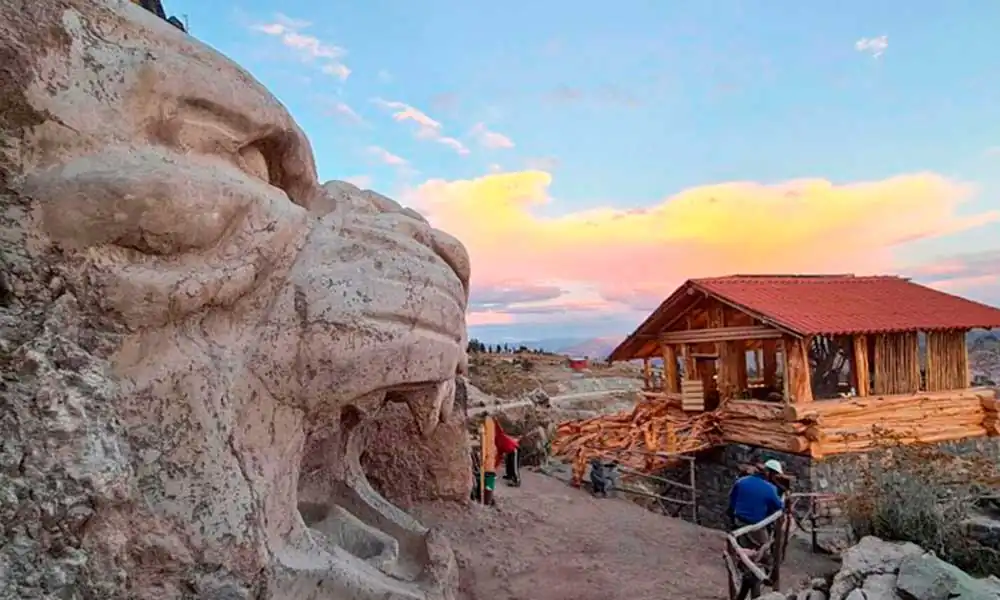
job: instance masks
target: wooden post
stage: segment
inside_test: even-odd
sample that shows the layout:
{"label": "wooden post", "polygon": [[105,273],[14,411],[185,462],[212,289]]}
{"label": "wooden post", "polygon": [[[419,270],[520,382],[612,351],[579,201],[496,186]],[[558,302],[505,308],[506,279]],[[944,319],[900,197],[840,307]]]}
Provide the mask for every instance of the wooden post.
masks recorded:
{"label": "wooden post", "polygon": [[813,401],[811,386],[807,348],[809,343],[809,339],[785,337],[785,346],[787,351],[786,358],[786,376],[788,393],[791,403],[807,403]]}
{"label": "wooden post", "polygon": [[747,354],[745,341],[738,340],[730,343],[731,346],[730,351],[735,377],[736,392],[740,393],[748,389],[747,363],[746,358]]}
{"label": "wooden post", "polygon": [[651,390],[651,379],[652,377],[650,359],[645,357],[643,360],[643,370],[644,390]]}
{"label": "wooden post", "polygon": [[682,352],[682,357],[684,365],[684,379],[694,379],[698,377],[696,363],[695,359],[691,354],[690,348],[688,344],[684,344],[681,348]]}
{"label": "wooden post", "polygon": [[852,368],[855,381],[855,388],[858,396],[865,397],[869,396],[870,385],[867,336],[863,335],[855,335],[853,338],[853,354],[854,361]]}
{"label": "wooden post", "polygon": [[[718,359],[717,384],[720,400],[724,402],[732,396],[732,390],[735,379],[735,374],[732,369],[732,361],[730,357],[730,344],[726,342],[716,342],[715,346]],[[711,308],[709,312],[708,325],[711,329],[725,327],[725,315],[723,306],[719,305]]]}
{"label": "wooden post", "polygon": [[761,352],[762,358],[762,373],[763,383],[767,386],[774,386],[776,382],[777,364],[777,340],[763,340]]}
{"label": "wooden post", "polygon": [[480,500],[484,505],[486,501],[486,479],[487,473],[495,474],[496,462],[496,445],[495,441],[496,429],[496,425],[493,417],[487,416],[484,421],[481,427],[481,453],[480,476]]}
{"label": "wooden post", "polygon": [[678,378],[676,350],[673,345],[662,344],[662,354],[664,363],[663,376],[664,380],[663,391],[671,393],[676,393],[680,391]]}

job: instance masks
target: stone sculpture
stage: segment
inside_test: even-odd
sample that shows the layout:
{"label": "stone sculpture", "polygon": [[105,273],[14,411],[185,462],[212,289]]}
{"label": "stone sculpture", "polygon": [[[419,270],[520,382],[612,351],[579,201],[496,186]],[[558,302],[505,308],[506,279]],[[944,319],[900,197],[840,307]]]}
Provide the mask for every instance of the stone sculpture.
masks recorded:
{"label": "stone sculpture", "polygon": [[[451,437],[433,442],[438,425],[451,423],[455,373],[464,372],[469,264],[463,245],[385,197],[341,185],[319,186],[308,141],[281,104],[243,70],[203,44],[126,0],[16,1],[0,3],[0,486],[0,598],[432,599],[453,597],[457,574],[449,544],[373,491],[359,463],[381,408],[389,401],[407,403],[428,443],[455,444]],[[448,467],[467,480],[468,464]]]}

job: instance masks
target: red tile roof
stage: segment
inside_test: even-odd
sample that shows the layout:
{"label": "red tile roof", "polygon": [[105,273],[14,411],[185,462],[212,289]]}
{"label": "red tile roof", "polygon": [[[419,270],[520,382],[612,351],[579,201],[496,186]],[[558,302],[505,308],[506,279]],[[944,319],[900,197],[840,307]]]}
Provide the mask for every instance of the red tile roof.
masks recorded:
{"label": "red tile roof", "polygon": [[763,322],[797,335],[876,333],[1000,327],[1000,309],[932,289],[895,276],[816,275],[812,276],[733,276],[689,280],[660,305],[611,355],[612,361],[643,357],[655,351],[654,337],[664,326],[683,313],[705,293],[746,312]]}
{"label": "red tile roof", "polygon": [[1000,327],[1000,309],[989,306],[926,287],[900,277],[890,276],[857,277],[853,276],[730,276],[717,278],[690,280],[693,286],[790,331],[801,335],[840,334],[984,328]]}

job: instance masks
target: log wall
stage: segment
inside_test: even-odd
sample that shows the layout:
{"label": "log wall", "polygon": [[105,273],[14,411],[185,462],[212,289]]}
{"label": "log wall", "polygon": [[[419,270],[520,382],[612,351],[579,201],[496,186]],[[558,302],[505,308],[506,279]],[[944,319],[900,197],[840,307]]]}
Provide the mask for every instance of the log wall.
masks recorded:
{"label": "log wall", "polygon": [[868,451],[889,443],[932,443],[1000,435],[998,428],[998,403],[995,392],[988,387],[966,390],[897,395],[886,395],[798,404],[781,404],[765,402],[735,401],[728,403],[720,414],[719,425],[724,440],[819,458],[828,455]]}

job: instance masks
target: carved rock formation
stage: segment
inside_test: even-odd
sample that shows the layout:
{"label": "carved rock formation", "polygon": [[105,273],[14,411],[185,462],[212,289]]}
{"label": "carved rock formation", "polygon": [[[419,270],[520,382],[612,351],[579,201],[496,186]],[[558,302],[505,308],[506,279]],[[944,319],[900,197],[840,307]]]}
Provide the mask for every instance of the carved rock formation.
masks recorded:
{"label": "carved rock formation", "polygon": [[[203,44],[126,0],[48,0],[0,3],[0,536],[0,598],[436,599],[453,597],[458,574],[447,539],[425,528],[373,490],[360,464],[388,403],[399,401],[416,419],[401,453],[427,450],[468,459],[464,438],[437,434],[453,427],[454,378],[465,368],[469,260],[462,244],[387,198],[340,183],[319,186],[309,142],[281,104],[246,72]],[[468,463],[436,471],[440,490]],[[393,477],[371,473],[393,495]]]}

